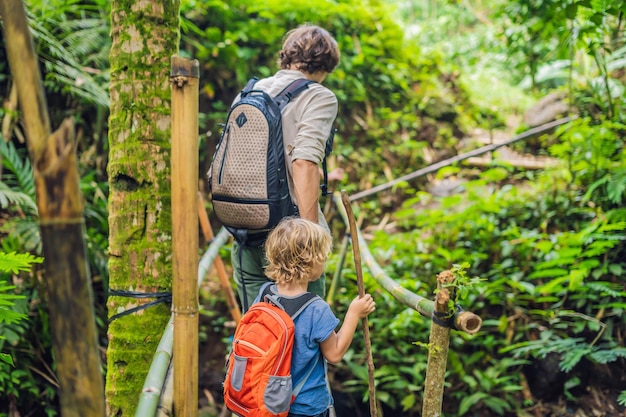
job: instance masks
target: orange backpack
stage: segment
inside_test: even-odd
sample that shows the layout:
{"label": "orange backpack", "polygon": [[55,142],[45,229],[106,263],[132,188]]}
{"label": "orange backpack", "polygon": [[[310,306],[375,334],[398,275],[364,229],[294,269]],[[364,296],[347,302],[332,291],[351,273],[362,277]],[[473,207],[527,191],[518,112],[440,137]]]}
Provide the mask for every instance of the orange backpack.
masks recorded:
{"label": "orange backpack", "polygon": [[236,329],[230,354],[227,361],[223,393],[225,406],[231,411],[241,417],[286,417],[294,400],[313,370],[314,366],[297,386],[292,389],[291,366],[295,329],[293,321],[305,308],[319,297],[311,293],[307,293],[295,299],[280,300],[270,289],[274,284],[264,286],[261,299],[267,300],[255,304],[245,313]]}

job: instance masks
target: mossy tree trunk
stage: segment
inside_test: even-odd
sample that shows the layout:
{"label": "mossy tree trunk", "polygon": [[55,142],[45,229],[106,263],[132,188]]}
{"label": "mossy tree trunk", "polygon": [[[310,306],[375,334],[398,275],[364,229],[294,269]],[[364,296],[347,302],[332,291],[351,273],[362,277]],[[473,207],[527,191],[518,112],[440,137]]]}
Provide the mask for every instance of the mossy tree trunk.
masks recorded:
{"label": "mossy tree trunk", "polygon": [[[146,293],[170,292],[172,284],[172,253],[170,164],[171,138],[170,115],[170,59],[178,52],[180,0],[114,0],[111,5],[111,28],[112,44],[110,56],[111,74],[110,90],[111,108],[109,123],[109,158],[108,171],[110,188],[109,207],[109,255],[110,289]],[[162,332],[171,316],[169,304],[160,304],[119,318],[110,323],[108,333],[106,399],[108,416],[134,416],[143,384]],[[151,298],[134,298],[111,296],[108,301],[109,316],[151,301]]]}

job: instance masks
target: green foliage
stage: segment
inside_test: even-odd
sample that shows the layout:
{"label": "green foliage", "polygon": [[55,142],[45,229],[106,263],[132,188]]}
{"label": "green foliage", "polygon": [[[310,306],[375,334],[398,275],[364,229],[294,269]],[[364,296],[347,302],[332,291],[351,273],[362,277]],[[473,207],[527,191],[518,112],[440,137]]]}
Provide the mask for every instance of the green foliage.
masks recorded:
{"label": "green foliage", "polygon": [[[9,325],[16,324],[25,319],[26,315],[11,309],[15,305],[15,301],[24,299],[23,296],[11,293],[16,287],[13,285],[8,285],[1,275],[0,277],[0,327],[3,323]],[[35,258],[29,254],[20,254],[0,252],[0,272],[11,272],[15,274],[21,271],[29,271],[32,263],[41,262],[41,258]],[[12,358],[9,354],[4,353],[0,353],[0,360],[11,365],[14,365]],[[0,340],[6,338],[0,334]]]}
{"label": "green foliage", "polygon": [[472,394],[458,392],[451,395],[460,399],[458,415],[465,415],[473,406],[482,405],[496,415],[504,415],[513,409],[518,393],[523,389],[515,376],[515,372],[525,362],[508,358],[504,358],[499,361],[492,361],[484,370],[480,367],[475,367],[472,373],[463,373],[461,379],[467,386]]}
{"label": "green foliage", "polygon": [[0,232],[8,233],[8,237],[2,239],[2,248],[6,251],[33,251],[41,254],[41,242],[37,223],[38,213],[35,198],[34,180],[32,167],[25,153],[17,150],[13,143],[0,140],[0,156],[3,168],[0,183],[0,208],[5,209],[15,214],[0,226]]}
{"label": "green foliage", "polygon": [[[0,353],[0,390],[3,400],[0,404],[0,414],[9,412],[12,406],[25,413],[37,410],[46,410],[46,415],[51,416],[56,415],[54,404],[56,397],[56,386],[51,381],[55,379],[46,363],[52,360],[49,356],[51,342],[48,330],[40,325],[48,321],[44,310],[31,309],[30,301],[37,293],[23,284],[34,264],[42,263],[43,259],[27,253],[18,254],[0,252]],[[11,278],[10,272],[16,279],[17,285],[7,284]],[[34,313],[42,318],[44,322],[31,317]],[[42,374],[47,379],[41,379]]]}
{"label": "green foliage", "polygon": [[107,108],[109,104],[107,89],[108,77],[108,52],[110,45],[110,39],[108,35],[108,17],[103,2],[96,1],[78,2],[69,2],[61,0],[29,0],[29,21],[37,47],[37,53],[45,66],[45,78],[44,82],[46,89],[52,92],[61,92],[77,98],[84,103],[88,103]]}
{"label": "green foliage", "polygon": [[595,120],[588,117],[576,120],[568,126],[558,131],[563,139],[549,148],[551,154],[559,158],[567,161],[568,176],[575,188],[586,187],[586,191],[582,198],[582,203],[598,205],[605,211],[624,206],[622,201],[626,201],[626,160],[623,137],[626,130],[626,124],[603,119]]}
{"label": "green foliage", "polygon": [[[454,349],[450,357],[453,369],[447,379],[454,386],[456,381],[467,385],[467,390],[456,388],[455,393],[460,400],[458,415],[484,407],[499,415],[515,410],[521,366],[525,361],[543,357],[550,352],[560,354],[560,367],[573,383],[577,379],[576,370],[581,361],[599,364],[623,361],[622,337],[617,329],[626,304],[623,285],[619,281],[626,266],[626,225],[621,200],[614,202],[615,192],[593,182],[624,168],[622,124],[609,122],[591,124],[589,120],[579,120],[558,133],[559,141],[551,146],[551,153],[563,160],[563,165],[539,175],[494,167],[465,182],[465,193],[436,200],[422,192],[405,202],[405,209],[396,212],[397,223],[408,231],[400,235],[377,234],[370,246],[394,277],[412,276],[417,282],[403,284],[408,288],[434,288],[433,275],[460,261],[469,263],[468,273],[488,279],[470,290],[462,305],[486,319],[478,337],[453,340]],[[491,375],[505,375],[503,382],[495,384],[512,389],[505,393],[489,383]],[[456,357],[472,352],[473,361],[456,364]],[[516,358],[511,367],[519,371],[504,370],[511,354]],[[461,171],[452,168],[447,175],[460,175]],[[466,377],[467,369],[472,369],[473,375]],[[485,384],[476,385],[481,377]]]}
{"label": "green foliage", "polygon": [[[508,115],[521,113],[530,103],[528,87],[543,93],[554,87],[568,88],[569,102],[582,117],[540,141],[541,150],[560,160],[558,167],[539,173],[518,170],[497,159],[483,171],[459,165],[438,172],[438,179],[460,179],[463,193],[438,199],[421,190],[421,180],[398,186],[393,192],[361,204],[368,226],[382,220],[384,212],[390,213],[395,232],[367,230],[372,252],[388,274],[406,288],[430,299],[439,272],[461,264],[467,286],[457,293],[459,304],[483,317],[483,331],[471,337],[454,331],[449,355],[445,415],[511,415],[530,404],[521,398],[524,365],[553,352],[559,355],[559,366],[568,379],[563,396],[582,382],[576,372],[581,364],[609,364],[623,370],[624,261],[626,257],[624,193],[626,189],[624,77],[626,49],[619,27],[623,5],[617,0],[565,1],[395,2],[398,8],[389,12],[387,2],[346,0],[311,3],[265,0],[260,2],[192,0],[183,2],[181,53],[201,61],[201,115],[204,165],[210,156],[229,103],[250,75],[264,76],[276,71],[275,58],[285,31],[303,22],[319,23],[335,34],[342,52],[341,64],[326,82],[340,101],[339,133],[332,163],[349,169],[342,186],[349,192],[365,189],[455,153],[458,140],[475,125],[489,129],[503,125]],[[108,2],[104,0],[75,2],[31,0],[28,10],[42,60],[53,120],[73,113],[85,133],[79,146],[84,146],[82,179],[88,248],[95,285],[106,289],[107,203],[105,130],[108,74]],[[424,380],[430,322],[379,289],[365,270],[366,287],[383,307],[370,319],[379,401],[409,417],[419,415]],[[0,325],[0,347],[10,349],[15,367],[0,357],[0,387],[16,401],[23,415],[54,406],[56,388],[37,374],[51,378],[50,329],[36,279],[13,285],[3,284],[8,293],[26,297],[7,299],[12,313],[33,317]],[[3,168],[0,195],[4,252],[37,250],[39,243],[31,168],[24,153],[0,142]],[[332,369],[338,387],[367,399],[367,371],[362,340],[355,339],[344,361]],[[344,270],[345,287],[337,298],[339,317],[356,293],[354,270]],[[8,80],[6,60],[0,59],[0,83]],[[105,291],[96,291],[103,318]],[[8,402],[0,401],[0,413],[7,412]],[[485,278],[478,286],[468,276]],[[626,406],[624,390],[617,401]]]}

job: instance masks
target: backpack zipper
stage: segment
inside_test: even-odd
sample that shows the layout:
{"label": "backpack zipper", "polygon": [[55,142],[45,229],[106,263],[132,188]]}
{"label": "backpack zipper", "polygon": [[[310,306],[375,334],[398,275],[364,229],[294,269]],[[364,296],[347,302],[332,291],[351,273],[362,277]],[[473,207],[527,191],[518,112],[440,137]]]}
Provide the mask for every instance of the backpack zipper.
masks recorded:
{"label": "backpack zipper", "polygon": [[235,343],[249,348],[255,351],[261,355],[265,355],[267,352],[261,349],[257,346],[251,343],[244,340],[236,340]]}
{"label": "backpack zipper", "polygon": [[225,141],[224,146],[224,150],[220,167],[218,175],[218,184],[220,185],[222,184],[223,176],[225,168],[225,164],[227,153],[229,141],[229,136],[232,123],[226,127],[226,129],[224,137]]}

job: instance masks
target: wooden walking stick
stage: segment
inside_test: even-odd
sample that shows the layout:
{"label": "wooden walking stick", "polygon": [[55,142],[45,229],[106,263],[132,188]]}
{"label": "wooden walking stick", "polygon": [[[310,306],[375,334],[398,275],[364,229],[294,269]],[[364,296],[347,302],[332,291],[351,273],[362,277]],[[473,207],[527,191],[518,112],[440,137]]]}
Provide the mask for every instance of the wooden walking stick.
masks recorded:
{"label": "wooden walking stick", "polygon": [[[358,238],[358,231],[356,227],[356,223],[349,198],[344,189],[341,193],[343,204],[346,210],[351,236],[354,258],[355,269],[357,277],[357,282],[359,297],[365,296],[361,264],[361,259]],[[374,366],[371,348],[371,344],[367,316],[362,319],[365,346],[368,364],[370,417],[377,417],[377,410],[375,390]]]}

